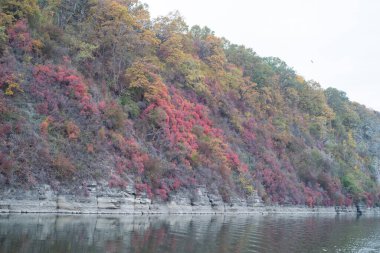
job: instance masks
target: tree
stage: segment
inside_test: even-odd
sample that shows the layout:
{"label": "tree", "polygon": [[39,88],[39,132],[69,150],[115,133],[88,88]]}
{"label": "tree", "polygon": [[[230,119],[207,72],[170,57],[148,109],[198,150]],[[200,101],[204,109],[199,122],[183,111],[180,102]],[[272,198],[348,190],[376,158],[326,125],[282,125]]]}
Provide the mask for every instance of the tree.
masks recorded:
{"label": "tree", "polygon": [[345,92],[340,91],[334,88],[329,88],[325,90],[325,92],[329,106],[333,109],[336,114],[336,123],[339,124],[340,122],[345,126],[349,128],[353,128],[357,126],[360,120],[359,116],[356,112],[353,107],[350,103],[348,97],[347,97]]}
{"label": "tree", "polygon": [[40,15],[40,10],[38,5],[37,0],[2,0],[0,3],[0,25],[9,24],[18,20],[24,19],[26,18],[31,24],[35,25]]}
{"label": "tree", "polygon": [[168,95],[167,89],[157,72],[158,72],[158,68],[147,59],[143,59],[133,63],[131,67],[126,70],[125,77],[128,85],[127,86],[128,90],[130,91],[137,101],[141,101],[154,102],[158,99],[166,99]]}
{"label": "tree", "polygon": [[[96,51],[103,59],[106,68],[99,66],[104,69],[99,69],[104,76],[110,76],[110,84],[113,89],[117,91],[121,91],[121,88],[119,80],[127,66],[133,62],[133,58],[138,55],[144,55],[146,48],[153,47],[157,44],[157,40],[155,39],[150,31],[146,29],[146,16],[142,15],[143,11],[141,5],[135,6],[135,1],[125,2],[113,0],[103,0],[90,8],[90,14],[86,22],[86,25],[90,31],[86,36],[86,41],[99,47]],[[133,5],[138,11],[132,8]]]}
{"label": "tree", "polygon": [[188,27],[183,18],[177,10],[176,12],[172,12],[170,13],[166,16],[162,16],[155,19],[153,25],[153,31],[154,31],[157,38],[161,40],[161,42],[165,42],[167,40],[176,33],[178,35],[186,33],[188,29]]}

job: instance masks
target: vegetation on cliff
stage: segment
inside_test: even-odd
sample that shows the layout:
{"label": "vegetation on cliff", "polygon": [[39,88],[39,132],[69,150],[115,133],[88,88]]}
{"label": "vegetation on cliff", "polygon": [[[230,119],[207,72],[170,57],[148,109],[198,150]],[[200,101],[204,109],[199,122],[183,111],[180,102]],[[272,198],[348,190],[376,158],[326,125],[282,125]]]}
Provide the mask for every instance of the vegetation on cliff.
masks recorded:
{"label": "vegetation on cliff", "polygon": [[260,58],[253,50],[217,37],[209,28],[196,26],[189,28],[177,12],[154,20],[150,18],[147,6],[136,0],[2,0],[0,6],[0,184],[3,187],[20,186],[26,188],[46,182],[56,188],[74,185],[78,190],[86,181],[107,180],[112,187],[125,187],[133,182],[138,191],[153,198],[167,200],[171,194],[181,190],[191,191],[199,185],[206,185],[209,191],[220,194],[226,203],[236,196],[245,197],[256,191],[267,203],[321,205],[349,205],[363,200],[370,206],[380,204],[380,190],[378,182],[380,151],[380,114],[349,100],[344,92],[331,88],[324,90],[316,81],[307,81],[279,58]]}

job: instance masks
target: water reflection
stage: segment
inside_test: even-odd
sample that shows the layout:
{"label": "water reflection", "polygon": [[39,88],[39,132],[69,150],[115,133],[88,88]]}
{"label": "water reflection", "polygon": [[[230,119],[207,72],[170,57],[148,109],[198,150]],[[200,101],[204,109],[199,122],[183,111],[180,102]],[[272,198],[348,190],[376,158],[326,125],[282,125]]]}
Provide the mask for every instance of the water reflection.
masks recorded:
{"label": "water reflection", "polygon": [[85,215],[28,215],[0,215],[0,252],[107,252],[111,253],[122,252],[145,253],[160,252],[171,253],[169,252],[225,253],[262,252],[380,252],[380,218],[366,217],[357,218],[346,216],[287,216],[283,215],[261,216],[207,216],[203,215],[195,216],[107,216]]}

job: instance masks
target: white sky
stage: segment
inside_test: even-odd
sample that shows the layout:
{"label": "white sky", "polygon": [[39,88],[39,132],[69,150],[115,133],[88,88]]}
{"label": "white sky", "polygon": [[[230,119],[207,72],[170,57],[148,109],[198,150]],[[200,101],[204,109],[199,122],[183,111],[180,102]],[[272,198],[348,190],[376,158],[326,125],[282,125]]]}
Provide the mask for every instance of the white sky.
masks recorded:
{"label": "white sky", "polygon": [[251,48],[261,56],[275,56],[280,58],[308,80],[313,78],[326,88],[330,86],[345,91],[350,99],[380,112],[380,63],[380,1],[376,0],[235,0],[231,1],[217,0],[141,0],[148,4],[152,17],[167,14],[171,11],[178,10],[185,19],[190,27],[196,24],[209,27],[220,37],[225,37],[233,43],[244,45]]}

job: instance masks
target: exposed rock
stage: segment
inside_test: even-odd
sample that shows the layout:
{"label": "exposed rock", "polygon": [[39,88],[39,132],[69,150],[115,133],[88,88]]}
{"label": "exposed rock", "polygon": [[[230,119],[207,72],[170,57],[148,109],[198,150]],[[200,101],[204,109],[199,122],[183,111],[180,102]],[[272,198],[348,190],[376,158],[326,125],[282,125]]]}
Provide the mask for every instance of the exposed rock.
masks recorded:
{"label": "exposed rock", "polygon": [[[206,188],[201,186],[192,192],[183,190],[170,195],[168,201],[160,201],[152,202],[152,200],[143,196],[137,196],[132,186],[124,190],[109,188],[106,184],[91,182],[85,186],[87,194],[78,196],[71,194],[64,194],[55,192],[49,185],[42,185],[32,190],[14,189],[7,189],[0,193],[0,212],[11,213],[40,213],[44,212],[53,213],[89,213],[110,214],[114,213],[127,214],[202,214],[229,213],[258,213],[262,214],[273,213],[281,213],[294,214],[307,213],[356,214],[356,207],[320,207],[310,208],[303,206],[265,206],[262,201],[256,193],[246,198],[247,199],[236,196],[231,197],[229,203],[224,203],[220,195],[209,193]],[[380,214],[379,209],[368,209],[364,206],[360,206],[361,210],[363,214]]]}

